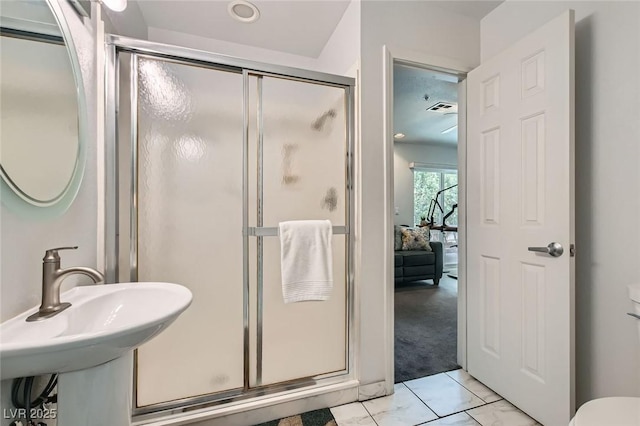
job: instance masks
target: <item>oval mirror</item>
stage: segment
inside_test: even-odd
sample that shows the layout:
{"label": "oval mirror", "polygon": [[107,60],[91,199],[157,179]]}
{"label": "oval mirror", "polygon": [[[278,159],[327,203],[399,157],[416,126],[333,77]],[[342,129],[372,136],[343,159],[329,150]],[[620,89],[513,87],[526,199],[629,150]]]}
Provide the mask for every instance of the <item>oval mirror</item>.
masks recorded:
{"label": "oval mirror", "polygon": [[2,178],[2,202],[11,209],[31,216],[50,217],[61,214],[69,208],[78,191],[84,170],[86,113],[84,93],[79,64],[69,30],[57,3],[44,0],[4,1],[0,10],[0,86],[1,117],[0,130],[0,174]]}

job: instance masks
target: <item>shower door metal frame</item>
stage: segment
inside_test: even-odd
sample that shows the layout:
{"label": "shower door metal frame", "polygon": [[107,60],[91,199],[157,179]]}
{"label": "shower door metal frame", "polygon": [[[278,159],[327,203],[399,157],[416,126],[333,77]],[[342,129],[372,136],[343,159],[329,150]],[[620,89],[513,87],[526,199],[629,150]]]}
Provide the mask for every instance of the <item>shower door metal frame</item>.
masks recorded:
{"label": "shower door metal frame", "polygon": [[[212,69],[234,71],[243,74],[243,160],[242,169],[243,179],[243,275],[244,387],[201,396],[190,397],[136,408],[137,390],[137,356],[134,365],[133,414],[136,419],[151,418],[162,415],[179,413],[199,408],[215,406],[282,392],[294,391],[316,385],[321,386],[341,383],[355,378],[356,344],[355,331],[354,250],[354,208],[355,202],[354,179],[355,80],[351,78],[295,68],[258,62],[186,48],[111,35],[106,35],[105,88],[105,159],[106,163],[105,192],[107,199],[105,206],[105,246],[106,283],[113,283],[118,281],[119,237],[118,201],[119,181],[118,146],[119,54],[123,52],[131,55],[131,141],[132,156],[130,235],[130,281],[137,281],[137,155],[136,151],[137,137],[137,57],[142,56],[164,61]],[[248,92],[248,80],[250,76],[278,78],[341,88],[345,91],[346,136],[345,159],[346,225],[333,227],[334,234],[346,234],[345,256],[346,306],[345,370],[339,371],[267,385],[250,386],[249,285],[249,236],[256,236],[259,242],[264,236],[277,236],[277,228],[264,228],[260,222],[254,227],[249,227],[248,154],[249,135]],[[262,302],[258,300],[258,312]],[[257,356],[261,356],[259,344]],[[259,134],[259,145],[263,138]]]}

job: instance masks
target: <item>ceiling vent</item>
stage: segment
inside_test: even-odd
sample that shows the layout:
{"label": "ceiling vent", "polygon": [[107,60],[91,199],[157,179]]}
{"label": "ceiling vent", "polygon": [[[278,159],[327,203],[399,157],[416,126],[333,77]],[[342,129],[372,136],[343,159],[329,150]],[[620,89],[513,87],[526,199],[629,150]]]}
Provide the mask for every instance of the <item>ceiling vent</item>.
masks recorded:
{"label": "ceiling vent", "polygon": [[458,111],[458,106],[456,103],[444,102],[438,102],[431,106],[432,107],[427,108],[427,111],[435,112],[443,114],[452,113],[457,113]]}

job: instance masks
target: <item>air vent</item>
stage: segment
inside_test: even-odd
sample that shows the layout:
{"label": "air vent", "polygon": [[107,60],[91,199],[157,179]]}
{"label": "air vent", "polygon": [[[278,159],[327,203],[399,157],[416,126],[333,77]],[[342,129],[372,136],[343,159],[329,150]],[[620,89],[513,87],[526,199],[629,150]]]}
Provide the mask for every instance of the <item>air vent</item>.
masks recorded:
{"label": "air vent", "polygon": [[443,114],[450,113],[457,113],[458,111],[458,105],[454,103],[444,102],[438,102],[431,106],[432,107],[427,108],[427,111],[430,111],[439,113]]}

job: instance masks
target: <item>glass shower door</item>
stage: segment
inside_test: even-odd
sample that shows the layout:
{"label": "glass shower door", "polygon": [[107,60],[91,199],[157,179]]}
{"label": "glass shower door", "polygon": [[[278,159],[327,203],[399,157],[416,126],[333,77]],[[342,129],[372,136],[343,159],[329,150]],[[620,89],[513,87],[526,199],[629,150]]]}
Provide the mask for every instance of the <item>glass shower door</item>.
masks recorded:
{"label": "glass shower door", "polygon": [[137,240],[133,250],[137,255],[137,281],[172,281],[188,287],[193,293],[193,304],[164,332],[137,350],[137,406],[142,407],[163,402],[234,390],[242,391],[244,384],[244,308],[242,217],[243,213],[242,168],[243,79],[241,73],[162,60],[133,56],[137,84],[137,145],[133,152],[137,159],[137,187],[133,205],[137,205]]}
{"label": "glass shower door", "polygon": [[[118,73],[117,146],[113,153],[117,175],[115,240],[117,265],[113,272],[119,281],[164,281],[182,284],[193,292],[193,303],[169,328],[137,350],[135,366],[135,415],[141,415],[232,401],[305,386],[349,372],[349,234],[350,229],[349,105],[352,88],[348,85],[263,73],[257,69],[185,58],[170,54],[126,50],[117,52]],[[281,291],[279,221],[327,219],[333,223],[333,290],[328,301],[285,304]]]}
{"label": "glass shower door", "polygon": [[[281,221],[329,219],[334,227],[346,229],[348,222],[346,97],[345,88],[265,75],[250,75],[250,116],[255,118],[256,128],[249,133],[249,175],[257,169],[257,184],[250,194],[249,225],[267,229],[277,228]],[[284,304],[280,268],[280,242],[277,235],[257,237],[251,246],[250,257],[255,264],[250,289],[256,293],[255,320],[255,341],[252,364],[257,367],[250,380],[251,386],[263,386],[347,370],[347,239],[343,232],[332,235],[333,263],[333,290],[329,300]]]}

